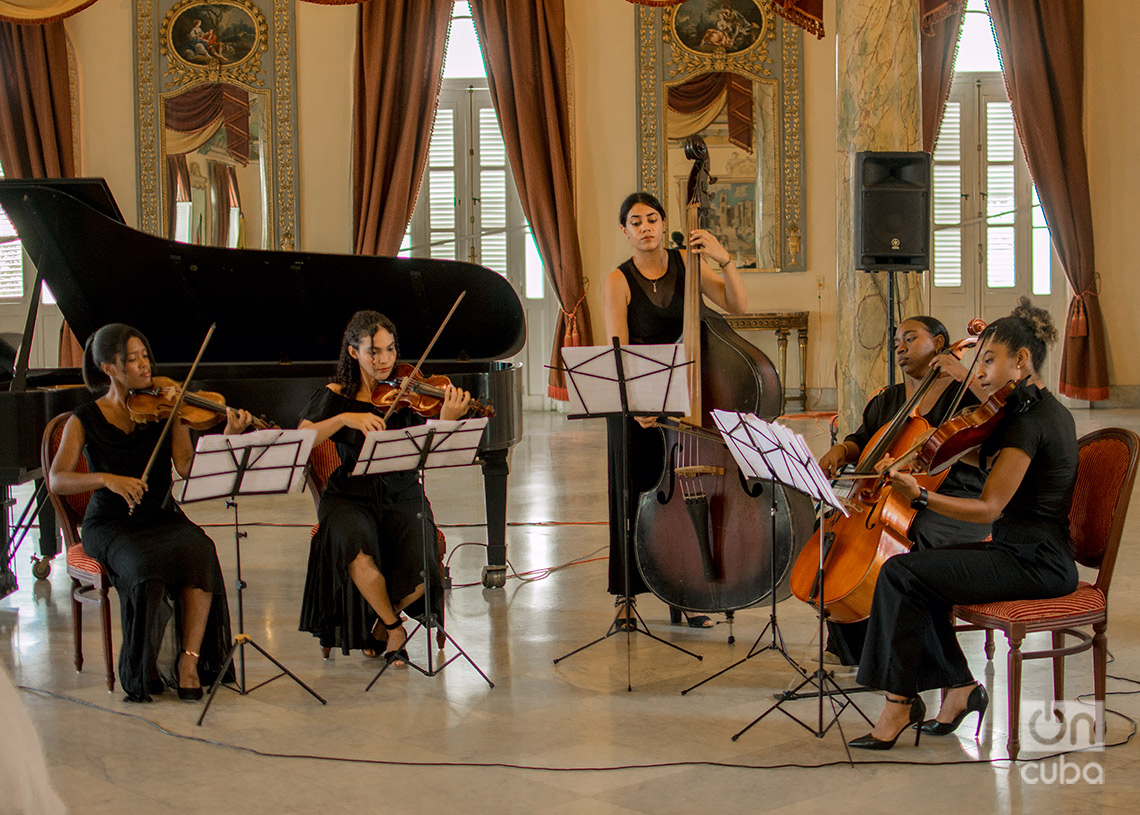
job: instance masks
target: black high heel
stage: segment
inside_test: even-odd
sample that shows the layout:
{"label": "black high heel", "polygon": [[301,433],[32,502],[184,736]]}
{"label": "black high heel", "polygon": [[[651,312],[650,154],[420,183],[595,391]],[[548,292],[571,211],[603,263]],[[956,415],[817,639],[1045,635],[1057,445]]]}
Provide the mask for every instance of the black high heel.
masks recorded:
{"label": "black high heel", "polygon": [[916,731],[915,746],[918,746],[922,731],[919,727],[925,717],[926,707],[921,697],[917,696],[912,699],[886,699],[887,703],[902,704],[908,704],[910,707],[908,723],[901,728],[891,740],[882,740],[875,737],[870,733],[848,742],[848,746],[861,749],[880,750],[888,750],[892,748],[900,735],[909,728],[914,727]]}
{"label": "black high heel", "polygon": [[933,719],[925,721],[920,725],[920,731],[935,736],[944,736],[953,733],[967,716],[973,712],[978,712],[978,718],[975,739],[980,735],[980,730],[989,702],[988,694],[984,686],[976,682],[974,688],[969,695],[966,708],[957,715],[952,722],[943,723]]}
{"label": "black high heel", "polygon": [[[203,690],[201,686],[194,688],[189,688],[183,687],[179,684],[176,689],[178,698],[182,700],[197,701],[203,699]],[[190,656],[197,660],[200,654],[189,650],[183,650],[180,655],[179,660],[184,655]]]}
{"label": "black high heel", "polygon": [[[384,656],[385,663],[392,664],[398,662],[405,664],[409,659],[408,653],[402,646],[394,650],[385,651]],[[394,631],[402,628],[404,621],[397,613],[397,618],[395,622],[391,624],[380,622],[387,631]],[[404,645],[407,641],[407,637],[405,633]]]}

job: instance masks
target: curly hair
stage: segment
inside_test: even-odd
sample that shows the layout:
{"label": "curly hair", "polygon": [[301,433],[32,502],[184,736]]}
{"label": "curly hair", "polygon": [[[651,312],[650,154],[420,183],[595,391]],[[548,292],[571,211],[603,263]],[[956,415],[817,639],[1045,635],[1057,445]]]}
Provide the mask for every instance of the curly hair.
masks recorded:
{"label": "curly hair", "polygon": [[122,323],[113,323],[101,327],[88,338],[84,348],[82,367],[83,382],[92,393],[104,393],[110,388],[110,379],[101,369],[101,364],[108,363],[114,365],[121,364],[126,358],[129,341],[133,338],[141,339],[153,368],[154,356],[147,338],[137,329]]}
{"label": "curly hair", "polygon": [[980,342],[991,338],[1013,352],[1025,347],[1029,351],[1034,369],[1040,372],[1046,357],[1047,348],[1056,341],[1057,331],[1052,317],[1046,309],[1034,305],[1027,297],[1022,296],[1009,316],[1001,318],[990,323],[979,338]]}
{"label": "curly hair", "polygon": [[390,332],[397,341],[397,358],[398,356],[398,339],[395,324],[388,318],[379,312],[372,310],[361,310],[353,314],[344,331],[336,370],[330,381],[341,386],[343,395],[354,397],[361,386],[361,379],[358,361],[349,354],[349,347],[358,348],[364,338],[373,336],[380,327]]}

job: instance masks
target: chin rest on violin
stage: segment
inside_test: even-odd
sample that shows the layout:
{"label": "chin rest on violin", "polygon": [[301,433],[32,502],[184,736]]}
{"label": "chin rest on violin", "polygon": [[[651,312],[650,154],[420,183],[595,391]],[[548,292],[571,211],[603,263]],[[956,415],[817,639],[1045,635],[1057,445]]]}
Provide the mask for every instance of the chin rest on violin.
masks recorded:
{"label": "chin rest on violin", "polygon": [[[179,388],[181,383],[167,377],[152,377],[152,388],[131,391],[126,402],[132,421],[140,424],[155,421],[164,421],[169,418],[177,400],[177,391],[168,396],[166,389],[170,387]],[[223,395],[213,392],[199,391],[186,393],[178,410],[179,419],[196,431],[209,429],[225,418],[227,408]],[[274,425],[255,417],[250,424],[257,429],[265,429]]]}
{"label": "chin rest on violin", "polygon": [[[415,371],[414,366],[407,364],[400,364],[393,369],[392,379],[377,383],[372,394],[371,401],[374,406],[388,408],[395,405],[397,409],[405,407],[409,408],[422,417],[433,417],[440,414],[446,387],[451,385],[450,379],[444,375],[426,376]],[[495,413],[494,408],[472,399],[469,404],[468,412],[481,417],[493,417]],[[412,377],[405,388],[404,379]]]}

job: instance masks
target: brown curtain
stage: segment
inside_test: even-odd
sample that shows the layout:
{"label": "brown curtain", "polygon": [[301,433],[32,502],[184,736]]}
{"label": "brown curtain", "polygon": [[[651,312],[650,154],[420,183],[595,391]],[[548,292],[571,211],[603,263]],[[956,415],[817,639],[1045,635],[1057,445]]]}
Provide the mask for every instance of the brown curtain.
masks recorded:
{"label": "brown curtain", "polygon": [[396,255],[411,217],[428,158],[428,149],[441,82],[444,57],[453,4],[451,0],[373,0],[360,6],[356,60],[356,77],[353,131],[354,221],[355,252],[359,254]]}
{"label": "brown curtain", "polygon": [[178,95],[164,100],[165,127],[182,133],[201,130],[222,115],[226,132],[227,154],[243,166],[248,165],[250,144],[250,105],[248,91],[236,86],[225,83],[212,83],[194,87]]}
{"label": "brown curtain", "polygon": [[1068,310],[1061,361],[1060,392],[1072,398],[1093,401],[1108,399],[1109,391],[1103,322],[1095,271],[1092,215],[1082,122],[1083,108],[1083,0],[988,0],[1000,51],[1004,74],[1019,135],[1056,250],[1074,294]]}
{"label": "brown curtain", "polygon": [[587,304],[573,193],[572,148],[568,97],[564,0],[533,0],[524,4],[509,0],[472,0],[471,7],[487,65],[489,85],[516,184],[546,270],[563,309],[554,334],[549,393],[554,399],[568,399],[564,377],[560,369],[562,347],[592,344],[593,333]]}
{"label": "brown curtain", "polygon": [[941,20],[936,23],[924,15],[920,45],[920,75],[922,118],[922,149],[927,152],[933,151],[951,89],[954,73],[954,65],[965,5],[953,9]]}
{"label": "brown curtain", "polygon": [[[824,37],[824,26],[823,22],[824,0],[769,0],[769,7],[771,11],[794,23],[820,39]],[[964,10],[966,0],[922,0],[921,4],[923,29],[929,31],[931,27],[946,17]]]}
{"label": "brown curtain", "polygon": [[235,207],[240,208],[240,198],[236,173],[236,169],[226,164],[215,162],[210,162],[214,191],[214,198],[216,202],[215,225],[212,243],[216,246],[225,247],[229,245],[230,210]]}
{"label": "brown curtain", "polygon": [[[66,37],[63,23],[58,21],[42,25],[20,25],[0,21],[0,160],[6,176],[16,178],[72,177],[76,175],[74,138]],[[58,360],[60,367],[74,367],[80,364],[83,350],[65,321],[61,327]]]}
{"label": "brown curtain", "polygon": [[729,141],[752,153],[752,138],[754,129],[753,110],[752,81],[730,72],[714,72],[701,75],[677,86],[670,86],[667,90],[667,105],[678,112],[689,114],[698,113],[716,102],[722,93],[726,93],[726,106],[728,110]]}
{"label": "brown curtain", "polygon": [[173,240],[176,232],[176,220],[177,202],[189,201],[191,197],[188,163],[185,154],[167,155],[166,160],[167,184],[173,194],[166,197],[167,212],[168,238]]}

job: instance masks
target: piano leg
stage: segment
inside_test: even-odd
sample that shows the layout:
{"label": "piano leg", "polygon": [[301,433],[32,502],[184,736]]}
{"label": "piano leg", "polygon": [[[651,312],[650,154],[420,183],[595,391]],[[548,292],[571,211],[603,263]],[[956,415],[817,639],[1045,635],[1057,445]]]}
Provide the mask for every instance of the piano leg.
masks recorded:
{"label": "piano leg", "polygon": [[506,576],[506,532],[507,488],[509,469],[507,458],[508,449],[485,451],[481,457],[485,494],[485,504],[487,524],[487,563],[482,572],[482,583],[485,588],[501,588],[505,586]]}

